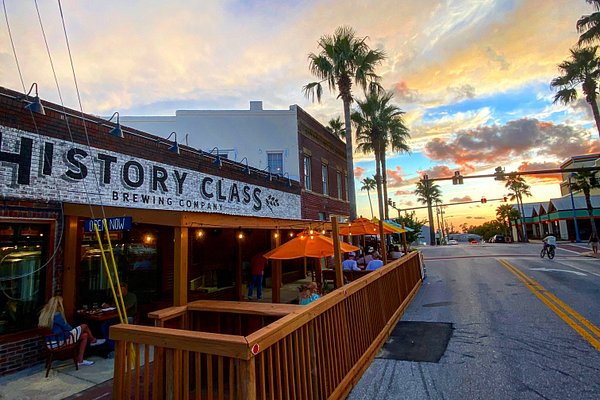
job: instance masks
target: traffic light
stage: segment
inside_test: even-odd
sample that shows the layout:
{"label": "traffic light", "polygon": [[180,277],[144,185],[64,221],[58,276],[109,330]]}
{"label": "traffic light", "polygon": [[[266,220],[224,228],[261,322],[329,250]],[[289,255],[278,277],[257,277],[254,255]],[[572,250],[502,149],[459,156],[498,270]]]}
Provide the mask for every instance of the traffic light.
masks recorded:
{"label": "traffic light", "polygon": [[481,203],[483,204],[487,203],[487,199],[484,197],[481,198]]}
{"label": "traffic light", "polygon": [[507,196],[503,196],[503,202],[507,202]]}
{"label": "traffic light", "polygon": [[505,179],[504,169],[500,166],[495,168],[495,174],[494,172],[495,178],[493,179],[500,181],[506,180]]}
{"label": "traffic light", "polygon": [[454,174],[453,178],[452,176],[452,181],[453,185],[463,184],[463,176],[461,176],[460,171],[455,171]]}

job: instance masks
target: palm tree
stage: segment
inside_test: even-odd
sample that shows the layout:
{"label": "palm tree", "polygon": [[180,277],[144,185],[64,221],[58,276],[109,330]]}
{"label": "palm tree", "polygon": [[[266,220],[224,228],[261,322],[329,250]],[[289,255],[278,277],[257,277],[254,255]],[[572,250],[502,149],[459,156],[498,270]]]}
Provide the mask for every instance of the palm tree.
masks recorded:
{"label": "palm tree", "polygon": [[596,12],[588,15],[584,15],[577,21],[576,25],[577,31],[581,34],[578,41],[578,46],[581,46],[583,44],[589,44],[596,40],[600,38],[600,0],[585,0],[589,3],[593,5],[596,10]]}
{"label": "palm tree", "polygon": [[558,67],[563,74],[551,81],[551,87],[556,88],[558,91],[554,98],[554,103],[560,102],[566,105],[577,100],[577,93],[576,86],[581,85],[586,100],[591,106],[597,129],[600,135],[600,113],[597,102],[598,93],[597,90],[600,77],[600,61],[596,54],[598,46],[570,50],[571,54],[571,59],[561,63]]}
{"label": "palm tree", "polygon": [[[404,113],[396,106],[390,103],[394,94],[390,92],[386,93],[374,90],[370,90],[364,101],[357,101],[358,110],[353,113],[351,117],[357,129],[357,135],[358,149],[364,153],[374,153],[380,172],[376,177],[380,176],[382,187],[378,192],[378,196],[384,208],[381,218],[389,219],[388,206],[386,158],[386,150],[389,146],[394,152],[408,152],[411,148],[406,144],[406,140],[410,135],[402,117]],[[384,195],[379,196],[380,192]]]}
{"label": "palm tree", "polygon": [[593,207],[591,203],[591,199],[590,195],[591,189],[600,187],[600,185],[596,179],[595,172],[587,171],[582,171],[571,175],[575,179],[571,184],[572,190],[577,191],[582,191],[584,195],[591,226],[592,232],[597,235],[597,231],[595,221],[593,215]]}
{"label": "palm tree", "polygon": [[441,198],[441,190],[439,186],[425,176],[424,178],[419,181],[416,185],[415,193],[417,196],[417,200],[423,204],[426,204],[428,208],[428,213],[430,232],[430,243],[432,246],[435,245],[435,230],[433,221],[433,217],[432,204],[437,200],[439,201]]}
{"label": "palm tree", "polygon": [[501,222],[506,226],[506,230],[505,235],[507,236],[509,232],[512,232],[512,223],[511,218],[514,214],[514,211],[516,211],[511,204],[503,204],[496,208],[496,212],[497,220]]}
{"label": "palm tree", "polygon": [[327,81],[329,89],[333,91],[337,89],[339,98],[343,100],[344,118],[348,180],[348,189],[351,219],[356,219],[356,201],[355,186],[353,176],[353,145],[350,115],[350,105],[353,100],[352,89],[352,84],[358,85],[366,91],[367,87],[380,87],[378,83],[380,78],[375,72],[375,68],[385,57],[385,52],[378,50],[371,50],[366,43],[366,38],[359,38],[351,27],[337,27],[333,35],[325,35],[320,38],[318,44],[319,54],[310,53],[308,57],[310,70],[320,81],[310,83],[303,87],[305,95],[320,102],[323,91],[322,83]]}
{"label": "palm tree", "polygon": [[526,229],[524,208],[522,199],[523,195],[530,197],[531,193],[529,190],[530,186],[526,184],[524,179],[519,175],[515,173],[511,173],[506,175],[506,182],[505,187],[512,191],[509,196],[510,200],[516,200],[518,209],[521,216],[522,237],[523,241],[527,242],[528,240]]}
{"label": "palm tree", "polygon": [[368,195],[371,213],[371,217],[373,218],[374,217],[372,204],[370,196],[370,190],[372,190],[376,188],[376,180],[373,178],[366,177],[360,182],[364,185],[361,188],[361,190],[366,190]]}
{"label": "palm tree", "polygon": [[342,122],[340,117],[338,117],[334,119],[333,118],[329,121],[328,125],[326,128],[333,134],[341,139],[345,139],[345,132],[344,123]]}

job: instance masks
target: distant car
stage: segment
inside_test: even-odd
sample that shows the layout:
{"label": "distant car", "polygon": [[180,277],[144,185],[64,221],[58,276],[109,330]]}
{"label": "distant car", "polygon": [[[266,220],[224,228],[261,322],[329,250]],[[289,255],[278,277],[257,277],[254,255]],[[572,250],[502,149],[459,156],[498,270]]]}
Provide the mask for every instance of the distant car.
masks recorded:
{"label": "distant car", "polygon": [[454,239],[449,239],[448,241],[448,245],[458,245],[458,241]]}
{"label": "distant car", "polygon": [[477,240],[473,239],[468,243],[473,244],[479,244],[479,242]]}
{"label": "distant car", "polygon": [[505,243],[506,241],[504,236],[499,234],[497,234],[493,236],[492,237],[490,240],[491,243]]}

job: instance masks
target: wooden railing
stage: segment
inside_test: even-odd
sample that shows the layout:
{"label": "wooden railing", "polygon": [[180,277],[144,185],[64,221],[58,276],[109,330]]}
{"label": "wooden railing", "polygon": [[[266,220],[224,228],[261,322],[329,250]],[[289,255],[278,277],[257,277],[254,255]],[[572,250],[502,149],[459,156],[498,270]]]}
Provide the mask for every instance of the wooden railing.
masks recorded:
{"label": "wooden railing", "polygon": [[[421,280],[419,255],[413,253],[334,291],[308,306],[229,302],[194,302],[182,307],[174,307],[153,313],[157,327],[118,325],[111,327],[110,337],[117,341],[113,393],[115,399],[143,398],[168,399],[336,399],[345,397],[368,366],[420,286]],[[242,334],[229,334],[206,332],[206,319],[212,314],[228,319],[227,324]],[[244,326],[248,320],[257,325],[256,318],[261,318],[265,325],[249,333]],[[220,324],[209,323],[210,329],[218,329]],[[154,352],[153,361],[147,357],[152,348]],[[170,325],[180,329],[163,328]],[[141,349],[145,357],[139,357]]]}

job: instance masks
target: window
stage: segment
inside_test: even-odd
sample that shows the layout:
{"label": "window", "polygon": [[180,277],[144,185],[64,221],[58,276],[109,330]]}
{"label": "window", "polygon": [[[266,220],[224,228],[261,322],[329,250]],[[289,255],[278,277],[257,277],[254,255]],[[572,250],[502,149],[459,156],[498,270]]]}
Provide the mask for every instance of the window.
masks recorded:
{"label": "window", "polygon": [[327,219],[327,213],[323,212],[319,212],[319,220],[324,221],[328,220]]}
{"label": "window", "polygon": [[329,195],[328,178],[328,167],[326,164],[322,164],[322,178],[323,194],[325,195]]}
{"label": "window", "polygon": [[336,171],[337,190],[337,197],[340,199],[342,199],[342,175],[340,171]]}
{"label": "window", "polygon": [[304,185],[306,190],[312,190],[312,183],[311,162],[311,157],[307,155],[304,155],[303,166],[304,164]]}
{"label": "window", "polygon": [[348,186],[348,177],[347,175],[343,176],[345,177],[345,182],[346,184],[344,188],[345,194],[345,199],[347,200],[349,199]]}
{"label": "window", "polygon": [[283,175],[283,152],[268,152],[267,155],[267,159],[268,171],[273,174]]}
{"label": "window", "polygon": [[45,303],[45,289],[48,254],[48,241],[49,225],[45,224],[0,224],[0,283],[2,289],[0,293],[0,334],[35,328],[38,322],[38,311]]}
{"label": "window", "polygon": [[[130,231],[116,231],[111,233],[111,241],[119,275],[121,281],[128,283],[128,289],[137,296],[138,306],[159,298],[161,281],[158,257],[159,241],[159,231],[153,226],[135,223]],[[91,307],[94,303],[101,303],[112,297],[109,280],[101,260],[102,253],[94,234],[85,233],[82,239],[80,268],[78,273],[79,289],[77,301],[78,306],[87,305]]]}

